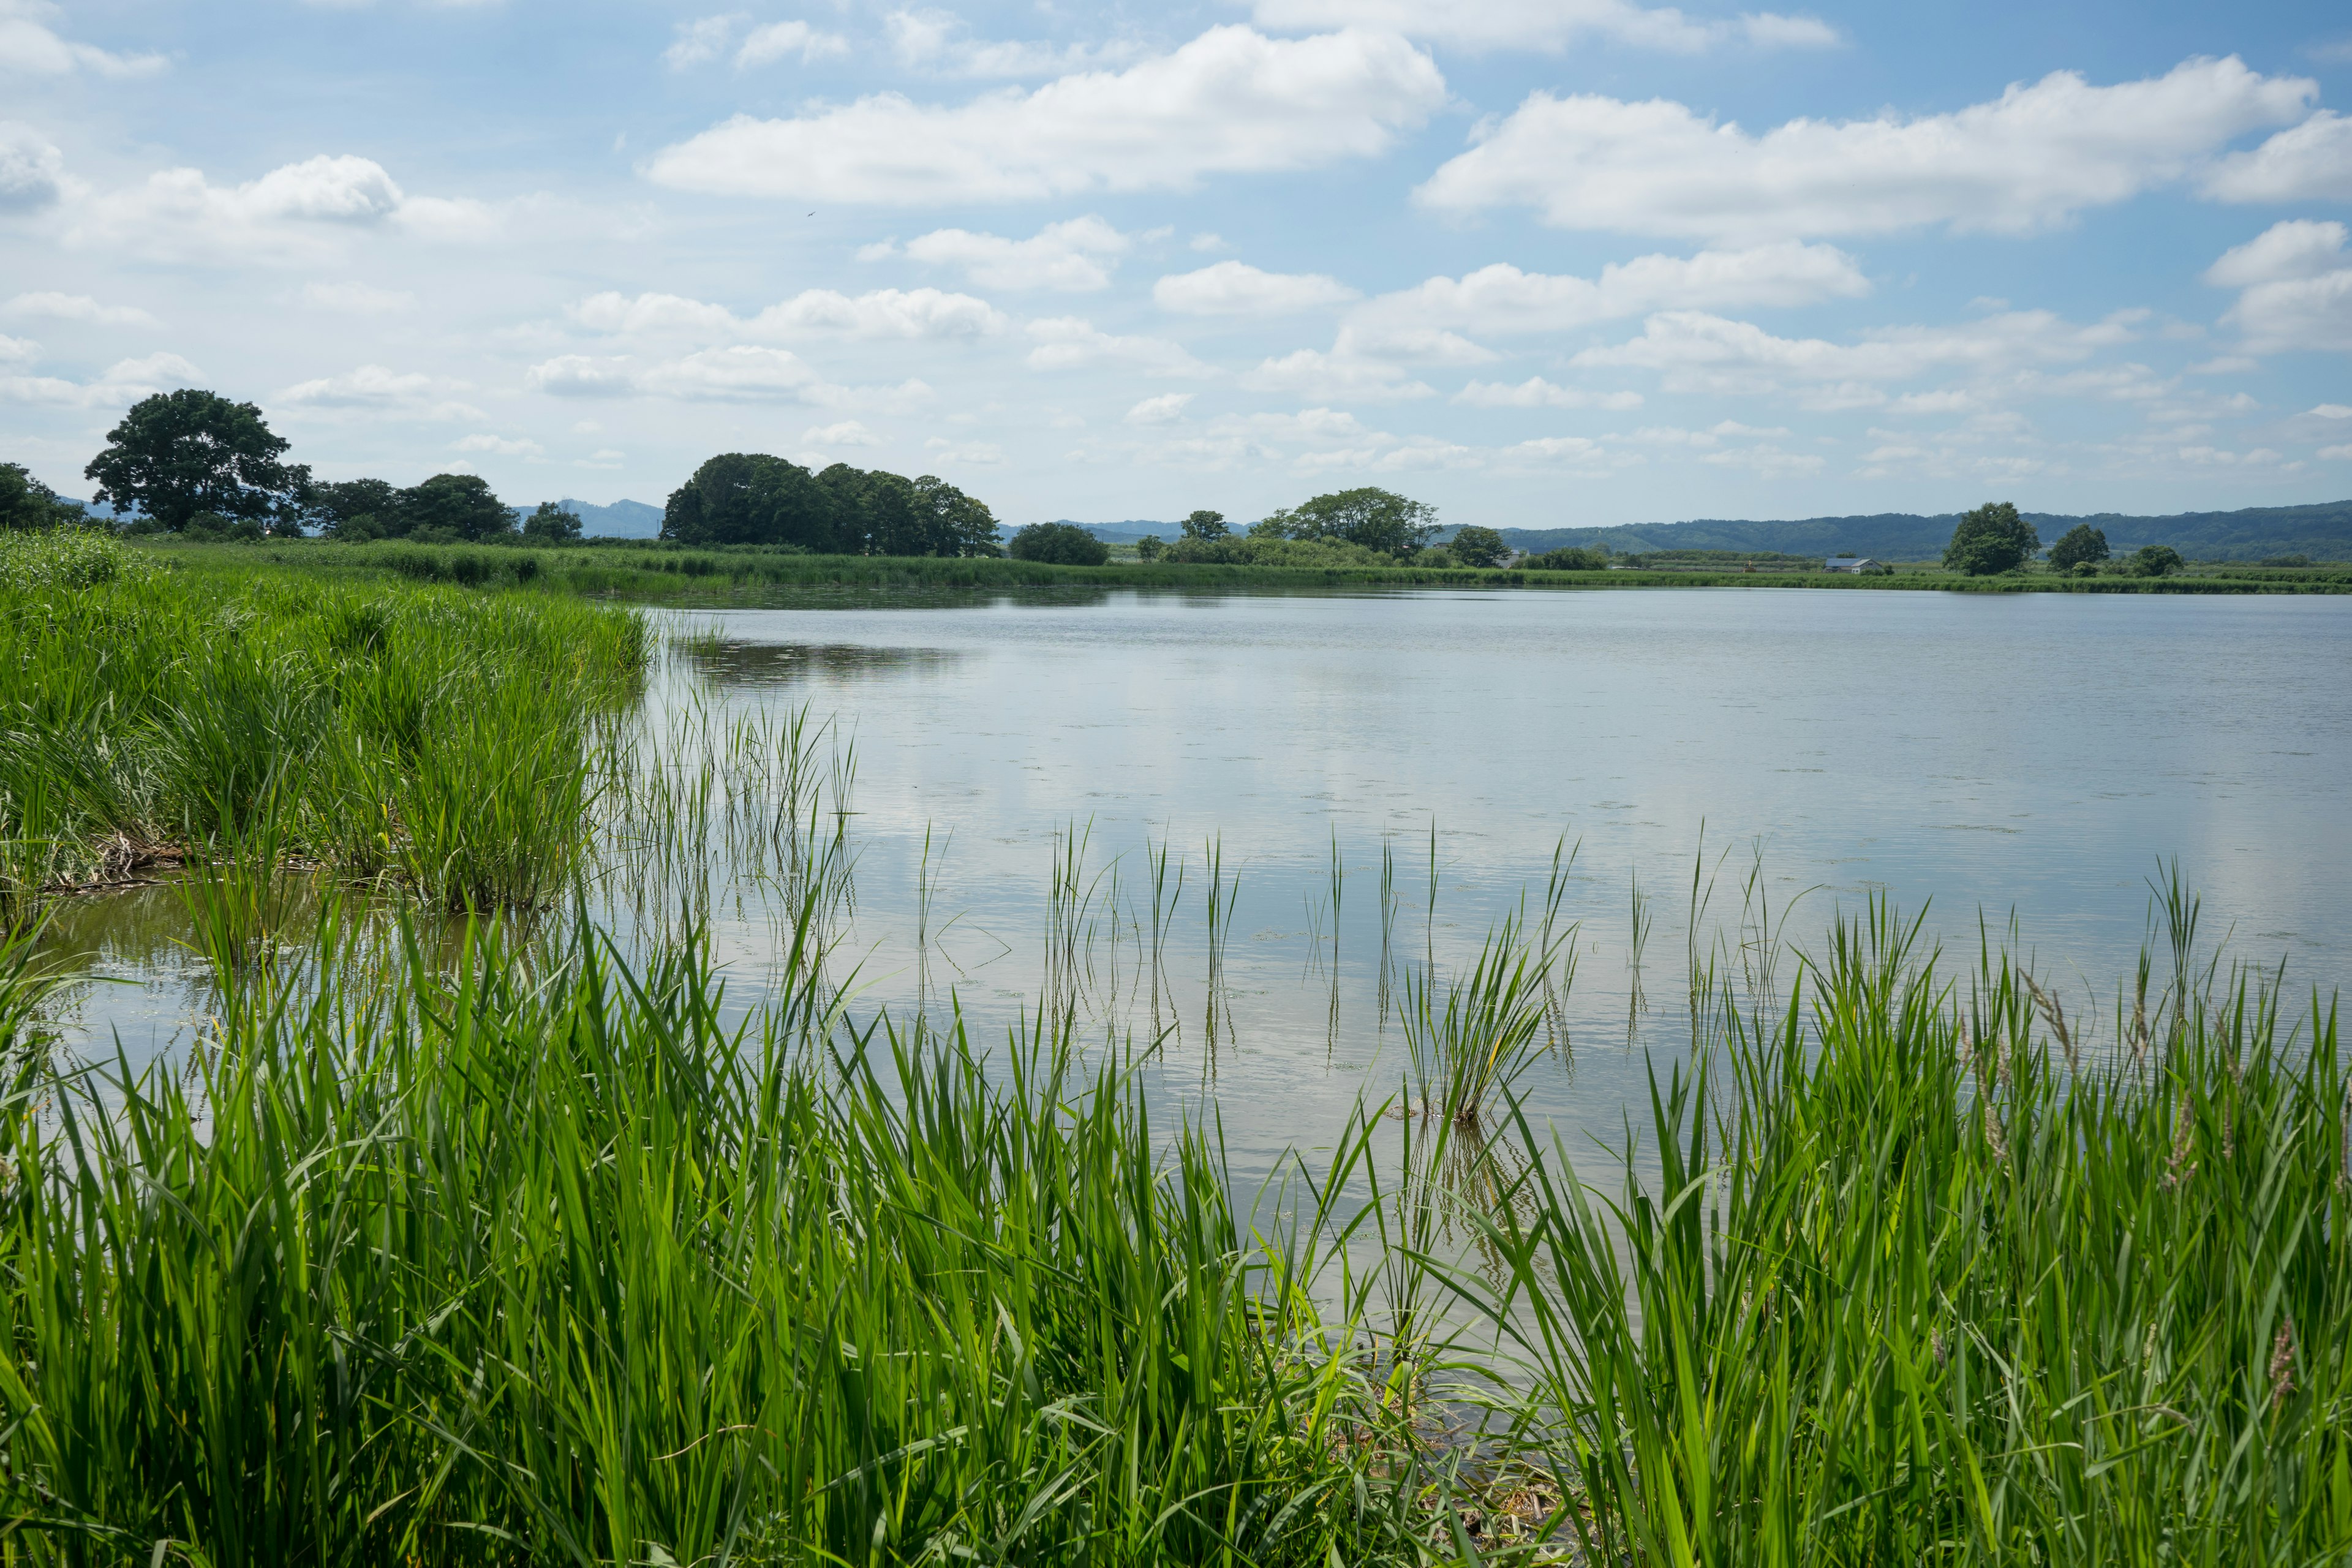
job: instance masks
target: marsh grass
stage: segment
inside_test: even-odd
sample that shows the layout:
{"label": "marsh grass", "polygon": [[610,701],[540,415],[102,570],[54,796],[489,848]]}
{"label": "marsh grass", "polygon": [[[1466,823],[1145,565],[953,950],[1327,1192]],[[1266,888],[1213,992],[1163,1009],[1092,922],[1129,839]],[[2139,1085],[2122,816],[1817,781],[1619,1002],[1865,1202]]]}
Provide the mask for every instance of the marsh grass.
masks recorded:
{"label": "marsh grass", "polygon": [[1726,998],[1707,1013],[1718,1032],[1691,1069],[1654,1070],[1647,1139],[1627,1148],[1618,1191],[1587,1190],[1558,1140],[1518,1120],[1527,1204],[1488,1209],[1476,1220],[1506,1265],[1501,1281],[1449,1267],[1447,1281],[1515,1349],[1535,1383],[1516,1436],[1578,1483],[1580,1549],[1601,1560],[1648,1563],[2326,1563],[2352,1545],[2352,1238],[2347,1221],[2345,1079],[2334,1005],[2315,999],[2295,1026],[2276,986],[2244,970],[2201,987],[2184,945],[2154,1046],[2089,1059],[2070,1074],[2012,958],[1987,942],[1962,991],[1919,946],[1919,926],[1876,904],[1836,927],[1778,1015]]}

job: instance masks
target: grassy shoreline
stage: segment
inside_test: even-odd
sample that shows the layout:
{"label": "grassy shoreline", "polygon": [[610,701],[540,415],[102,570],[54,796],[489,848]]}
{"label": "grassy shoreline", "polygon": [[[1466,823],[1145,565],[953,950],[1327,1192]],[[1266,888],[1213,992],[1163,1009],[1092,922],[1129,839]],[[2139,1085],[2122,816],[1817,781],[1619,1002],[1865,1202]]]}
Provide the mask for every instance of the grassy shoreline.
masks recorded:
{"label": "grassy shoreline", "polygon": [[1060,587],[1310,592],[1440,587],[1562,591],[1710,587],[2014,594],[2252,595],[2352,593],[2352,567],[2202,566],[2168,578],[2069,577],[2038,572],[1979,579],[1928,570],[1868,577],[1822,572],[1614,571],[1589,573],[1413,568],[1286,568],[1121,562],[1093,567],[984,558],[820,556],[757,550],[589,543],[574,546],[362,544],[304,540],[250,545],[166,544],[152,547],[163,559],[189,558],[225,567],[266,562],[330,576],[397,577],[474,586],[527,586],[645,603],[684,605],[755,602],[762,595],[862,591],[969,591]]}

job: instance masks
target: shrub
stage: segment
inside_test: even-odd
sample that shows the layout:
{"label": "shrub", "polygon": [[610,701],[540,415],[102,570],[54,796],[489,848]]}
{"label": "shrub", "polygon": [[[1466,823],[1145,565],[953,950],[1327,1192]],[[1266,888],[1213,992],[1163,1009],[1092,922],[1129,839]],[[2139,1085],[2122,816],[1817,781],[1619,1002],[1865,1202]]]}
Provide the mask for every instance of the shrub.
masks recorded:
{"label": "shrub", "polygon": [[1162,555],[1168,546],[1158,535],[1145,535],[1137,542],[1136,548],[1138,559],[1147,562],[1155,561]]}
{"label": "shrub", "polygon": [[108,534],[83,529],[57,529],[0,534],[0,587],[34,590],[80,590],[120,580],[140,581],[159,570],[150,556]]}
{"label": "shrub", "polygon": [[2128,562],[2132,575],[2157,578],[2184,570],[2185,563],[2177,551],[2168,545],[2151,544],[2141,547]]}
{"label": "shrub", "polygon": [[1607,568],[1611,560],[1606,548],[1565,546],[1539,554],[1532,555],[1517,563],[1524,569],[1542,571],[1600,571]]}
{"label": "shrub", "polygon": [[2082,565],[2108,560],[2111,552],[2104,531],[2085,523],[2078,523],[2061,536],[2049,551],[2049,564],[2062,572]]}
{"label": "shrub", "polygon": [[1073,524],[1054,522],[1029,524],[1015,532],[1008,545],[1008,553],[1014,559],[1049,563],[1094,566],[1105,564],[1109,557],[1108,546],[1088,531]]}

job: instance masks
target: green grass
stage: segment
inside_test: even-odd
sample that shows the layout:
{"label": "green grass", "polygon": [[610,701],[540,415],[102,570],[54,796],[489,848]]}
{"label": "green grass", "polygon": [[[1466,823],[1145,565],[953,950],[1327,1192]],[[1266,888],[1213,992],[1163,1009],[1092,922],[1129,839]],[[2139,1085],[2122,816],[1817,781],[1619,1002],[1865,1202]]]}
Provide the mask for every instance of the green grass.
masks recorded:
{"label": "green grass", "polygon": [[[1352,1357],[1367,1291],[1315,1306],[1305,1290],[1345,1237],[1336,1202],[1368,1136],[1359,1122],[1318,1194],[1269,1235],[1242,1226],[1213,1127],[1155,1128],[1125,1066],[1087,1065],[1051,1030],[1011,1039],[986,1071],[961,1031],[852,1035],[803,987],[726,1027],[709,960],[693,941],[646,973],[630,973],[593,937],[528,966],[478,928],[451,973],[407,945],[373,953],[327,927],[325,975],[299,994],[257,980],[187,1072],[114,1067],[101,1097],[17,1037],[0,1137],[10,1181],[0,1220],[0,1319],[16,1352],[0,1367],[7,1463],[0,1474],[0,1552],[37,1563],[1412,1563],[1420,1513],[1410,1436]],[[22,979],[0,985],[0,1025],[21,1018]]]}
{"label": "green grass", "polygon": [[1496,1268],[1448,1274],[1523,1357],[1535,1394],[1517,1413],[1518,1440],[1577,1479],[1580,1542],[1603,1560],[1656,1563],[2341,1563],[2352,1550],[2352,1225],[2345,1076],[2332,1002],[2290,1026],[2287,999],[2246,973],[2215,986],[2185,959],[2152,1010],[2143,989],[2117,1005],[2114,1037],[2095,1058],[2026,972],[1990,947],[1962,989],[1914,951],[1918,930],[1879,908],[1837,929],[1786,1012],[1745,1017],[1725,999],[1696,1075],[1654,1076],[1645,1181],[1631,1151],[1616,1193],[1581,1187],[1557,1142],[1521,1124],[1527,1175],[1483,1223]]}
{"label": "green grass", "polygon": [[228,551],[150,551],[87,534],[0,537],[0,920],[21,923],[48,889],[121,880],[186,854],[212,864],[265,848],[274,863],[296,858],[354,876],[393,871],[446,905],[539,901],[551,894],[584,838],[588,788],[584,745],[595,718],[630,698],[647,656],[646,630],[635,616],[550,595],[486,595],[385,576],[253,570],[256,558]]}

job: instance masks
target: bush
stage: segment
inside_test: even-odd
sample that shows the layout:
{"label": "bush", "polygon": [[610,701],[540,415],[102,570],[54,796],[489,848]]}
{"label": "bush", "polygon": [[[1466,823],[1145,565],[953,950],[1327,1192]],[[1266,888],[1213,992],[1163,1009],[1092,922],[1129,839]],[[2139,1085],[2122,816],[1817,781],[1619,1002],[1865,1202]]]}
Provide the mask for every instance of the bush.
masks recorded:
{"label": "bush", "polygon": [[1165,542],[1156,535],[1145,535],[1136,542],[1136,551],[1139,559],[1145,562],[1155,561],[1161,557],[1167,547]]}
{"label": "bush", "polygon": [[1589,548],[1565,546],[1526,558],[1517,564],[1524,569],[1542,571],[1605,571],[1611,561],[1606,548],[1596,547]]}
{"label": "bush", "polygon": [[1468,563],[1459,560],[1447,546],[1440,545],[1423,550],[1414,556],[1413,563],[1415,566],[1432,569],[1453,569]]}
{"label": "bush", "polygon": [[2110,557],[2110,548],[2104,531],[2085,523],[2078,523],[2061,536],[2049,551],[2049,563],[2057,570],[2067,571],[2081,565],[2105,561]]}
{"label": "bush", "polygon": [[39,590],[79,590],[120,580],[139,581],[158,571],[151,556],[102,531],[73,528],[20,531],[0,534],[0,588]]}
{"label": "bush", "polygon": [[1109,559],[1108,546],[1087,530],[1072,524],[1055,522],[1029,524],[1016,531],[1008,544],[1008,553],[1014,559],[1048,563],[1093,566],[1104,565]]}
{"label": "bush", "polygon": [[2184,570],[2185,563],[2177,551],[2167,545],[2151,544],[2144,546],[2134,554],[2127,563],[2132,575],[2157,578]]}
{"label": "bush", "polygon": [[1182,538],[1169,544],[1161,559],[1180,564],[1229,564],[1315,569],[1391,567],[1398,563],[1392,557],[1339,540],[1291,540],[1262,535]]}

